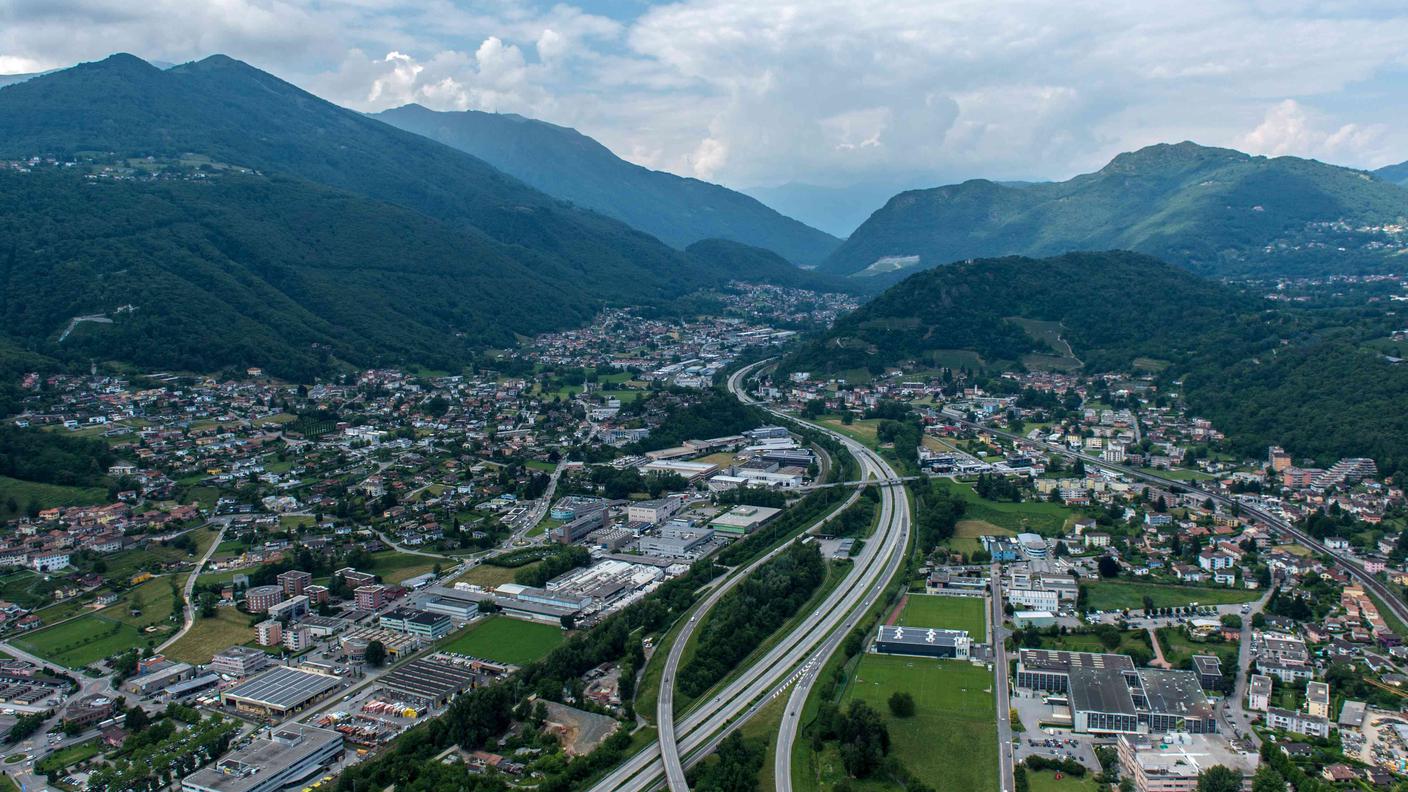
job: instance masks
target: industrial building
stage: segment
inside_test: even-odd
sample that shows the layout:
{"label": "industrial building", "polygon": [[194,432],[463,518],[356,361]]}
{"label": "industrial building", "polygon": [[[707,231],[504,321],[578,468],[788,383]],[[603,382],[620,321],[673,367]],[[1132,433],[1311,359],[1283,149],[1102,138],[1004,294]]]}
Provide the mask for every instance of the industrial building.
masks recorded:
{"label": "industrial building", "polygon": [[969,659],[971,650],[971,639],[966,631],[932,628],[881,625],[878,629],[874,649],[877,653],[920,656],[950,659]]}
{"label": "industrial building", "polygon": [[443,613],[413,610],[405,608],[399,608],[380,617],[379,624],[382,628],[415,636],[428,640],[437,640],[448,634],[452,627],[451,617]]}
{"label": "industrial building", "polygon": [[747,505],[739,505],[716,517],[709,522],[710,527],[721,534],[738,537],[748,535],[781,512],[782,509]]}
{"label": "industrial building", "polygon": [[1135,668],[1129,656],[1030,649],[1019,650],[1017,686],[1065,694],[1069,703],[1073,730],[1078,733],[1157,733],[1174,732],[1211,733],[1217,731],[1215,712],[1194,672]]}
{"label": "industrial building", "polygon": [[433,613],[440,613],[462,621],[468,621],[478,615],[478,601],[464,593],[456,590],[440,588],[435,590],[433,594],[423,599],[420,606],[424,610]]}
{"label": "industrial building", "polygon": [[163,666],[142,675],[130,678],[123,683],[123,689],[141,696],[150,695],[166,687],[191,677],[195,671],[191,665],[184,663],[175,663]]}
{"label": "industrial building", "polygon": [[212,672],[171,685],[159,693],[168,702],[181,700],[217,687],[220,682],[220,677]]}
{"label": "industrial building", "polygon": [[280,718],[300,710],[330,693],[341,685],[339,678],[282,666],[277,666],[262,674],[222,692],[221,697],[222,704],[233,704],[238,711],[250,714]]}
{"label": "industrial building", "polygon": [[232,646],[215,654],[207,667],[210,671],[234,677],[247,677],[262,670],[270,665],[270,657],[264,652],[247,646]]}
{"label": "industrial building", "polygon": [[433,706],[443,705],[456,695],[473,687],[476,682],[476,674],[469,664],[454,662],[440,655],[412,660],[389,673],[378,682],[384,689],[428,703]]}
{"label": "industrial building", "polygon": [[189,775],[182,781],[182,792],[275,792],[310,780],[342,754],[343,736],[336,731],[300,724],[287,724],[276,729],[266,737],[257,737],[247,746],[229,754],[210,766]]}
{"label": "industrial building", "polygon": [[1219,657],[1208,655],[1196,655],[1191,658],[1201,686],[1204,690],[1213,691],[1219,691],[1223,689],[1225,681],[1221,667],[1221,661]]}
{"label": "industrial building", "polygon": [[652,556],[664,558],[694,558],[712,541],[715,532],[710,528],[699,528],[685,520],[673,520],[659,527],[657,535],[641,537],[638,544],[640,552]]}
{"label": "industrial building", "polygon": [[1123,777],[1131,779],[1137,792],[1197,792],[1200,774],[1211,767],[1221,765],[1240,773],[1248,780],[1255,773],[1259,760],[1256,754],[1235,750],[1222,739],[1198,734],[1176,733],[1163,735],[1156,739],[1148,736],[1121,734],[1118,740],[1117,752]]}

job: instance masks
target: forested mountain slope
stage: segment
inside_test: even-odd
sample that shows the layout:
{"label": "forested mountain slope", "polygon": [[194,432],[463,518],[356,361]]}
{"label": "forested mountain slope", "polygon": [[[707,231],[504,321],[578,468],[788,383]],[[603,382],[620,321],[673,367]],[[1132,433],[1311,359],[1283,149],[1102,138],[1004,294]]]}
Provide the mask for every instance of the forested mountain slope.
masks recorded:
{"label": "forested mountain slope", "polygon": [[418,105],[409,105],[373,115],[377,119],[469,153],[546,193],[616,219],[681,249],[703,239],[726,239],[770,250],[799,265],[817,265],[841,243],[838,239],[777,212],[753,198],[715,184],[644,168],[619,158],[599,142],[575,130],[516,115],[475,111],[437,112]]}
{"label": "forested mountain slope", "polygon": [[1154,146],[1118,156],[1099,171],[1065,181],[1008,186],[982,180],[898,194],[863,224],[821,268],[830,273],[870,275],[892,280],[914,270],[970,258],[1009,255],[1045,256],[1080,250],[1127,249],[1146,253],[1197,272],[1216,276],[1305,275],[1400,269],[1408,237],[1382,228],[1408,219],[1408,193],[1363,172],[1290,157],[1267,158],[1187,143]]}

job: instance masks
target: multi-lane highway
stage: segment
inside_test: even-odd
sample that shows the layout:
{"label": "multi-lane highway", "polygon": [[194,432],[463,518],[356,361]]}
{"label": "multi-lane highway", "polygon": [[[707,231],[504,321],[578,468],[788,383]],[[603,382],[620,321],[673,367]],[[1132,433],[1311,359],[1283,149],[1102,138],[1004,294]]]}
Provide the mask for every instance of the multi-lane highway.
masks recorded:
{"label": "multi-lane highway", "polygon": [[[902,559],[910,531],[908,502],[894,486],[882,487],[881,518],[876,532],[855,560],[852,570],[813,613],[807,614],[797,626],[717,694],[701,702],[674,723],[672,752],[682,767],[703,756],[728,732],[738,727],[772,696],[778,694],[789,683],[806,676],[799,671],[813,667],[833,640],[843,640],[846,630],[858,620],[855,609],[876,598]],[[656,742],[628,760],[593,787],[597,790],[645,790],[657,786],[665,772],[661,743]],[[891,478],[894,472],[875,453],[847,438],[835,435],[859,461],[864,478]],[[755,367],[743,368],[730,379],[730,389],[744,401],[752,401],[742,393],[742,381]]]}

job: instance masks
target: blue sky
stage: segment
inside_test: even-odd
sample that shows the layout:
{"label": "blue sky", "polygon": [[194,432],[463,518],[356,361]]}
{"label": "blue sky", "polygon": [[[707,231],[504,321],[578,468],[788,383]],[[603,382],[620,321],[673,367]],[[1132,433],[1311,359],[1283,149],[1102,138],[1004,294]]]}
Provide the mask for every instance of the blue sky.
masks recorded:
{"label": "blue sky", "polygon": [[1203,0],[1172,2],[929,0],[721,0],[554,2],[523,0],[142,0],[0,0],[0,74],[49,69],[125,50],[152,60],[182,62],[218,52],[240,58],[349,108],[379,110],[413,101],[435,108],[515,112],[582,129],[633,162],[743,188],[798,182],[838,186],[862,182],[1061,178],[1097,168],[1120,150],[1186,139],[1271,155],[1292,154],[1366,168],[1408,160],[1408,12],[1403,3]]}

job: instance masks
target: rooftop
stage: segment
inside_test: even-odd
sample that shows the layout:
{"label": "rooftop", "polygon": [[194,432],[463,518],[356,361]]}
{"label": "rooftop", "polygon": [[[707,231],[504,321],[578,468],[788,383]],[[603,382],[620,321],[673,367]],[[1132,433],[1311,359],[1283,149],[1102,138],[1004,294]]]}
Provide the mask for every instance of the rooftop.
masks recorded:
{"label": "rooftop", "polygon": [[247,746],[224,757],[214,765],[200,770],[186,777],[183,786],[226,792],[242,792],[267,782],[271,774],[292,767],[334,742],[341,743],[342,735],[335,731],[299,724],[288,724],[278,728],[273,734],[273,739],[262,737],[255,739]]}
{"label": "rooftop", "polygon": [[1216,765],[1222,765],[1244,774],[1254,773],[1259,760],[1255,754],[1237,751],[1223,738],[1217,735],[1171,733],[1164,735],[1120,735],[1120,741],[1127,744],[1133,751],[1134,760],[1146,775],[1196,778],[1202,771]]}
{"label": "rooftop", "polygon": [[283,666],[279,666],[225,691],[225,697],[240,699],[281,709],[293,708],[328,691],[340,684],[340,679],[317,673],[313,673]]}

